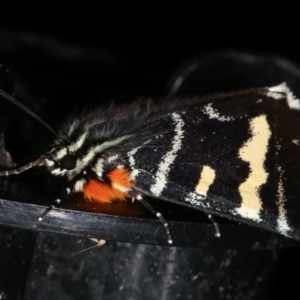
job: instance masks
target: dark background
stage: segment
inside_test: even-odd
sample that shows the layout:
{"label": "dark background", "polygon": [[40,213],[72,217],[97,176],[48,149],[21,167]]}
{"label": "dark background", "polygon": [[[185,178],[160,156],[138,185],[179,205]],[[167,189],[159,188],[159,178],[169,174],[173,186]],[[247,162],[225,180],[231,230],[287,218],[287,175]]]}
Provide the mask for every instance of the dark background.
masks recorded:
{"label": "dark background", "polygon": [[[130,101],[136,97],[161,96],[167,94],[167,84],[175,70],[188,59],[198,54],[206,54],[222,50],[233,50],[264,54],[276,54],[296,62],[300,60],[300,45],[298,35],[299,26],[298,9],[296,4],[278,5],[265,2],[203,1],[148,1],[132,4],[117,2],[102,2],[97,5],[86,4],[65,6],[59,5],[5,5],[0,20],[0,53],[3,62],[10,63],[17,78],[17,84],[14,90],[14,96],[19,97],[35,112],[57,129],[70,113],[85,106],[94,106],[113,101]],[[30,154],[25,150],[17,154],[25,158]],[[41,147],[33,141],[29,143],[35,147]],[[50,139],[46,136],[44,143]],[[15,143],[11,148],[16,149]]]}
{"label": "dark background", "polygon": [[[86,105],[92,106],[111,101],[128,101],[139,96],[158,96],[165,95],[168,80],[178,66],[193,55],[222,50],[237,50],[267,54],[274,54],[289,58],[296,63],[300,62],[299,21],[299,11],[297,5],[253,2],[181,1],[165,1],[162,5],[159,0],[137,4],[129,4],[121,2],[99,2],[96,7],[83,2],[77,6],[72,2],[68,8],[57,5],[2,7],[0,19],[0,59],[11,66],[16,77],[15,96],[22,95],[23,101],[52,125],[57,128],[69,113]],[[299,276],[295,270],[299,270],[299,250],[288,249],[280,253],[281,261],[278,278],[273,287],[274,296],[297,299]],[[16,152],[15,157],[22,159],[38,148],[33,137],[34,149],[25,149],[22,153]],[[16,139],[10,146],[13,152],[20,140]],[[17,288],[22,289],[22,284],[16,283]],[[47,134],[42,144],[48,142]]]}
{"label": "dark background", "polygon": [[[298,36],[299,22],[297,5],[281,5],[255,2],[187,1],[163,1],[147,1],[139,4],[130,4],[119,2],[102,2],[97,5],[70,5],[68,8],[50,5],[17,7],[13,10],[4,9],[0,21],[1,26],[0,49],[3,57],[14,64],[19,64],[25,74],[23,79],[29,80],[33,76],[35,96],[43,97],[50,92],[51,98],[60,97],[70,105],[56,107],[57,115],[62,110],[72,110],[80,97],[81,102],[105,100],[121,96],[127,97],[155,95],[162,95],[167,81],[176,68],[189,57],[201,53],[210,53],[215,50],[226,49],[242,50],[263,53],[274,53],[298,61],[300,46]],[[39,93],[43,89],[48,90]]]}

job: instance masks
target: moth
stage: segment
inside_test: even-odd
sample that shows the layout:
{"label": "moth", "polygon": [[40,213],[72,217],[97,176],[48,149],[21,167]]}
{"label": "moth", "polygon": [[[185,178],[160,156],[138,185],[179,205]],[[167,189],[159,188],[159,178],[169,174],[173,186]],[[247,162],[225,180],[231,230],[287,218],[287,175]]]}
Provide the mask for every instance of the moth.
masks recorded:
{"label": "moth", "polygon": [[[107,203],[131,199],[139,201],[156,214],[165,227],[169,243],[173,243],[168,224],[160,213],[154,210],[143,196],[149,196],[200,210],[209,215],[216,215],[276,232],[285,236],[300,240],[300,185],[298,181],[300,174],[300,101],[295,97],[286,84],[283,83],[274,87],[250,89],[236,92],[165,101],[140,100],[128,105],[113,105],[88,112],[84,112],[72,118],[61,128],[49,150],[32,162],[24,166],[0,172],[0,176],[9,176],[23,172],[32,167],[44,167],[54,176],[67,178],[66,194],[83,193],[86,200]],[[30,111],[29,113],[53,131],[46,123]],[[1,91],[1,95],[13,101],[10,96]],[[28,111],[21,103],[16,105]]]}

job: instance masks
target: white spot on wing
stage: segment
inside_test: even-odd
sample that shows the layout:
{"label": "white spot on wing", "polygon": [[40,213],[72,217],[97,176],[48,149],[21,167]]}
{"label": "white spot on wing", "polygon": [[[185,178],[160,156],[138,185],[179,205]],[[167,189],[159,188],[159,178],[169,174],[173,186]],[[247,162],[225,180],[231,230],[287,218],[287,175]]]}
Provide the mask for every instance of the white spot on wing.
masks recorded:
{"label": "white spot on wing", "polygon": [[136,147],[138,148],[135,148],[129,152],[128,151],[129,162],[131,167],[134,167],[135,165],[135,161],[134,156],[136,153],[141,147]]}
{"label": "white spot on wing", "polygon": [[265,114],[252,119],[250,122],[250,127],[252,136],[239,151],[240,156],[244,161],[249,162],[250,173],[246,181],[239,186],[239,190],[242,200],[241,206],[235,211],[242,216],[259,222],[261,220],[259,215],[262,205],[259,195],[259,190],[262,185],[266,183],[268,175],[264,168],[264,164],[268,147],[268,143],[271,136],[271,132]]}
{"label": "white spot on wing", "polygon": [[291,229],[287,221],[286,210],[284,206],[285,206],[286,199],[284,193],[283,179],[282,178],[283,172],[280,166],[279,168],[278,166],[279,178],[277,193],[278,201],[277,200],[278,209],[278,213],[277,226],[277,230],[284,235],[287,235],[287,232],[291,230]]}
{"label": "white spot on wing", "polygon": [[137,169],[133,169],[130,175],[131,175],[131,179],[134,180],[135,180],[135,178],[139,175],[140,171]]}
{"label": "white spot on wing", "polygon": [[132,170],[131,175],[131,179],[135,181],[136,175],[137,177],[140,171],[137,169],[135,169],[135,161],[134,156],[136,153],[141,147],[136,147],[138,148],[135,148],[129,152],[128,151],[129,163]]}
{"label": "white spot on wing", "polygon": [[131,178],[133,181],[137,177],[140,172],[140,170],[135,168],[135,160],[134,156],[138,150],[151,141],[151,139],[143,143],[143,146],[140,146],[135,148],[127,153],[128,158],[130,167],[132,170],[131,174]]}
{"label": "white spot on wing", "polygon": [[219,112],[215,109],[212,107],[212,103],[210,103],[203,107],[203,112],[208,115],[210,119],[216,119],[220,121],[230,121],[233,119],[230,117],[221,116]]}
{"label": "white spot on wing", "polygon": [[187,197],[185,197],[185,201],[190,203],[195,206],[200,206],[204,208],[208,208],[211,206],[210,205],[209,201],[205,202],[204,200],[206,200],[207,192],[210,186],[214,181],[215,177],[215,172],[211,167],[207,166],[203,166],[199,181],[196,187],[194,192],[189,193]]}
{"label": "white spot on wing", "polygon": [[175,135],[172,141],[172,149],[168,152],[166,154],[162,159],[161,163],[159,165],[156,175],[155,183],[151,186],[150,190],[154,195],[159,196],[165,187],[166,186],[168,174],[170,170],[170,167],[174,161],[177,155],[177,152],[181,149],[182,143],[182,139],[184,136],[183,125],[184,127],[184,122],[180,115],[176,113],[172,113],[172,118],[175,124]]}
{"label": "white spot on wing", "polygon": [[285,96],[285,89],[286,85],[287,84],[283,83],[277,86],[271,87],[268,90],[267,96],[276,99],[276,100],[281,99]]}
{"label": "white spot on wing", "polygon": [[209,202],[204,202],[205,199],[206,201],[206,197],[202,195],[196,193],[190,192],[186,198],[185,196],[185,201],[190,203],[194,206],[200,206],[204,208],[209,208],[210,206]]}
{"label": "white spot on wing", "polygon": [[199,181],[196,187],[196,192],[199,194],[206,196],[207,194],[207,192],[210,186],[213,182],[215,178],[215,172],[211,167],[207,166],[203,166]]}
{"label": "white spot on wing", "polygon": [[286,97],[288,106],[292,109],[295,109],[300,110],[300,100],[296,98],[288,87],[285,82],[277,86],[269,88],[267,94],[268,97],[271,97],[277,100],[281,99],[285,97]]}

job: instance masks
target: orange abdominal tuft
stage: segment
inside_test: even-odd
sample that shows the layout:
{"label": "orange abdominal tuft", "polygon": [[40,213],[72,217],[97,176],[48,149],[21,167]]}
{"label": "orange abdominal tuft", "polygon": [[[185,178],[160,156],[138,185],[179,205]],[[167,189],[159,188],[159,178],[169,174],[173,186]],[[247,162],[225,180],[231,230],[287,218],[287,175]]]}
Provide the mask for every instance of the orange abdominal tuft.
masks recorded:
{"label": "orange abdominal tuft", "polygon": [[85,184],[83,192],[86,199],[91,200],[102,203],[109,203],[115,201],[124,201],[130,197],[127,192],[130,190],[133,184],[130,177],[130,173],[125,169],[116,169],[107,174],[107,177],[112,181],[110,185],[106,183],[94,179],[90,180]]}
{"label": "orange abdominal tuft", "polygon": [[107,176],[110,180],[113,186],[117,188],[118,187],[122,190],[130,190],[133,184],[130,177],[130,173],[125,169],[116,169],[107,174]]}

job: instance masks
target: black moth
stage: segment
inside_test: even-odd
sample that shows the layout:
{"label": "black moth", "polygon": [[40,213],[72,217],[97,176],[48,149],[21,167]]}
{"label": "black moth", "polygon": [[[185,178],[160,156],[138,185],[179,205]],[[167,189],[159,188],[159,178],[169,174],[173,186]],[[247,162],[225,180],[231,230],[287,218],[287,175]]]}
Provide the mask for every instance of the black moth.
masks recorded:
{"label": "black moth", "polygon": [[[164,101],[159,104],[149,101],[138,101],[128,106],[114,106],[85,113],[70,120],[61,130],[49,151],[31,163],[22,167],[0,173],[8,176],[22,172],[33,166],[45,166],[54,176],[66,176],[70,185],[65,189],[69,193],[82,192],[87,200],[103,202],[121,201],[132,198],[140,201],[160,218],[164,225],[168,236],[168,242],[172,243],[168,225],[160,213],[155,211],[142,197],[146,195],[198,209],[208,214],[216,215],[269,230],[300,240],[300,225],[298,219],[300,187],[297,181],[300,176],[300,101],[296,99],[284,82],[276,87],[253,89],[178,101]],[[3,96],[14,102],[16,101],[2,91]],[[39,117],[28,111],[37,119],[50,129]],[[15,103],[27,111],[20,103]]]}

